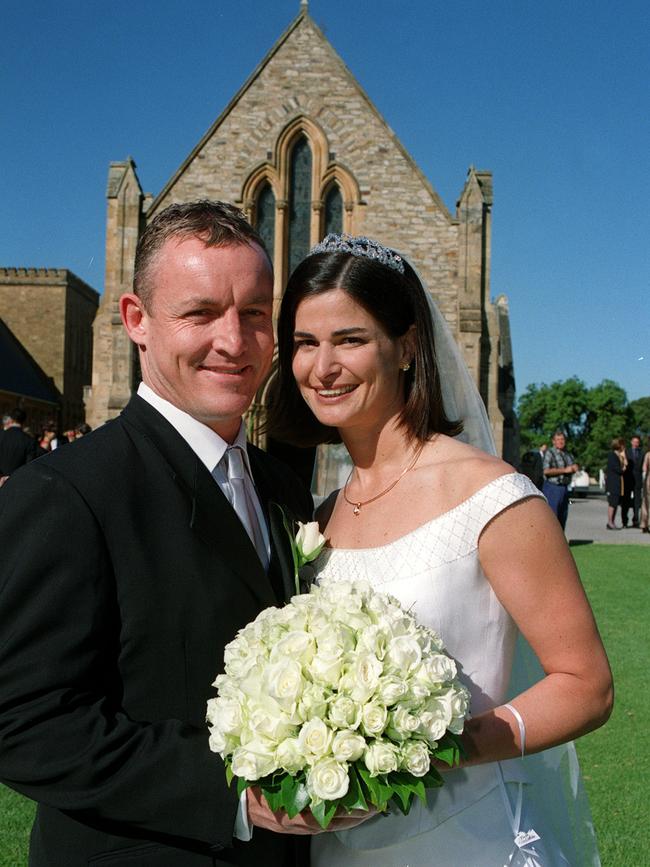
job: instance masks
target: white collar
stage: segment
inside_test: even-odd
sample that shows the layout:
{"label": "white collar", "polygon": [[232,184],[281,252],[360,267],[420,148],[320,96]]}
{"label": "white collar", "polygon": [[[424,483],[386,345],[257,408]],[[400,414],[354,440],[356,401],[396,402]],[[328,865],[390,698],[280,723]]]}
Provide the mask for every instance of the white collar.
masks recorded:
{"label": "white collar", "polygon": [[[174,428],[186,442],[211,473],[221,460],[230,444],[209,427],[188,414],[157,394],[147,385],[142,381],[137,388],[137,395],[155,408]],[[244,459],[248,472],[252,476],[246,446],[246,436],[245,427],[242,420],[236,437],[232,445],[240,447],[244,453]]]}

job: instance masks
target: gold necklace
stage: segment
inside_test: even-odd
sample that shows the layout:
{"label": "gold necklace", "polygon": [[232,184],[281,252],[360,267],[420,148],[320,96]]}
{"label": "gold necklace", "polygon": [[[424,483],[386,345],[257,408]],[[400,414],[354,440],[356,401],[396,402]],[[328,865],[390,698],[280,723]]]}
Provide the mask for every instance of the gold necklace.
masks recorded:
{"label": "gold necklace", "polygon": [[397,478],[385,489],[378,494],[364,501],[351,501],[347,495],[348,486],[355,468],[353,465],[343,488],[343,495],[344,499],[349,505],[353,506],[353,513],[355,517],[359,516],[362,506],[369,504],[389,493],[408,472],[413,469],[419,458],[425,444],[423,441],[420,445],[410,463],[405,467]]}

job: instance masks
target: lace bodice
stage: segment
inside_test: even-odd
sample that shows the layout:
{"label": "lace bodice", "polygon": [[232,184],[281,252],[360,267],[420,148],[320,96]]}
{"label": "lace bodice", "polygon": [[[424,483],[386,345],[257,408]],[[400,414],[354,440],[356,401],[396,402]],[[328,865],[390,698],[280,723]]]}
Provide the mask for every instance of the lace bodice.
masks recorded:
{"label": "lace bodice", "polygon": [[515,625],[496,597],[481,568],[478,558],[478,539],[487,523],[506,508],[528,497],[542,495],[526,476],[513,473],[499,477],[483,487],[457,506],[391,543],[379,547],[363,549],[325,549],[315,564],[319,581],[366,580],[377,589],[395,596],[407,608],[414,612],[419,621],[439,633],[448,651],[459,663],[462,678],[472,693],[472,712],[477,713],[503,701],[509,678],[516,632]]}

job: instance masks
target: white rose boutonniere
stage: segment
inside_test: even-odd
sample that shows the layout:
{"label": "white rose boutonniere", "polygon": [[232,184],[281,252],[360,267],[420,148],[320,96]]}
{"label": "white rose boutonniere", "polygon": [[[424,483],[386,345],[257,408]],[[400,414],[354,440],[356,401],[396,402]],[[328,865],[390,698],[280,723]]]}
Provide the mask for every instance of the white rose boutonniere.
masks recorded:
{"label": "white rose boutonniere", "polygon": [[299,573],[301,568],[318,557],[325,543],[326,539],[320,531],[318,522],[314,521],[305,523],[298,521],[298,529],[295,534],[287,516],[283,514],[285,527],[289,535],[294,565],[294,575],[296,594],[300,593]]}

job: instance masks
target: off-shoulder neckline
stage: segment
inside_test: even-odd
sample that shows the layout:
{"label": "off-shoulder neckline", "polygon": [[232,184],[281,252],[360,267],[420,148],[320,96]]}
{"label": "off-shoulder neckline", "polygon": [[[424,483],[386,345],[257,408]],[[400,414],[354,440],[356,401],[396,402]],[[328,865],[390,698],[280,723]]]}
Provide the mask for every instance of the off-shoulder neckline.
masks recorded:
{"label": "off-shoulder neckline", "polygon": [[449,509],[435,516],[412,530],[393,540],[380,545],[356,548],[330,547],[326,546],[322,553],[328,556],[335,552],[344,553],[352,553],[373,552],[389,548],[418,533],[449,517],[470,503],[489,488],[505,479],[524,479],[535,490],[530,490],[529,496],[543,495],[540,490],[535,487],[528,477],[518,472],[509,472],[496,477],[480,487],[468,497]]}

